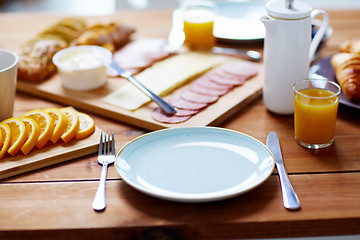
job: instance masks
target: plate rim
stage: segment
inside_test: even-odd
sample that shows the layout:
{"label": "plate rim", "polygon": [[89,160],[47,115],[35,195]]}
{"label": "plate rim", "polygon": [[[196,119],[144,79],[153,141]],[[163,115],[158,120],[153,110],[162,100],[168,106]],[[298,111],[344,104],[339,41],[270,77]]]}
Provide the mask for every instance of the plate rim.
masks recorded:
{"label": "plate rim", "polygon": [[[141,192],[154,197],[166,200],[178,202],[187,202],[192,203],[217,201],[226,199],[234,197],[245,193],[250,191],[264,183],[271,175],[274,171],[275,166],[275,162],[273,154],[267,146],[257,139],[247,134],[234,130],[225,128],[209,126],[200,127],[194,126],[188,127],[178,127],[168,128],[150,132],[137,137],[127,143],[120,149],[116,155],[115,167],[117,172],[120,176],[122,180],[135,189]],[[185,198],[184,196],[180,197],[154,192],[140,185],[133,182],[122,175],[121,170],[119,164],[120,161],[119,156],[127,147],[140,139],[146,138],[151,136],[165,132],[180,131],[191,131],[191,129],[207,129],[204,131],[217,131],[231,133],[247,138],[258,144],[266,150],[271,158],[271,165],[266,175],[255,184],[248,188],[244,190],[240,191],[235,191],[230,194],[200,197],[193,197],[196,195],[205,195],[209,193],[201,194],[189,194]],[[174,194],[177,195],[177,193]]]}

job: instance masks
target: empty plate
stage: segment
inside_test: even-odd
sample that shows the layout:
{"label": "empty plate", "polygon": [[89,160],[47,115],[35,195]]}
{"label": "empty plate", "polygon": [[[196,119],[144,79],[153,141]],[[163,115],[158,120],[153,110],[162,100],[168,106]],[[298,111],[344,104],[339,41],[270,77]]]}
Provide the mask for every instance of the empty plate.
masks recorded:
{"label": "empty plate", "polygon": [[174,128],[156,131],[146,134],[135,139],[123,147],[117,155],[116,168],[122,179],[137,190],[155,197],[168,200],[184,202],[206,202],[229,198],[246,192],[256,187],[265,181],[273,173],[274,161],[271,153],[263,143],[249,136],[242,133],[222,128],[210,127],[189,127],[185,128]]}

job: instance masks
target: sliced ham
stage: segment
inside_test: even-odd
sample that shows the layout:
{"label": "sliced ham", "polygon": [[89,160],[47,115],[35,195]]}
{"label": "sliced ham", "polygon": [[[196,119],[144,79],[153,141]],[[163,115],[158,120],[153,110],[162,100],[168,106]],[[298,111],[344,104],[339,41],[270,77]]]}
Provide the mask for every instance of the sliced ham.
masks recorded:
{"label": "sliced ham", "polygon": [[163,112],[160,108],[156,108],[152,111],[152,115],[151,115],[153,119],[159,122],[166,123],[180,123],[185,121],[189,119],[193,115],[182,116],[172,115],[168,115]]}
{"label": "sliced ham", "polygon": [[182,98],[178,95],[174,95],[174,96],[170,98],[169,103],[173,106],[177,108],[191,110],[200,110],[205,108],[209,105],[205,103],[197,103],[188,101]]}
{"label": "sliced ham", "polygon": [[202,109],[196,110],[181,109],[177,109],[177,113],[176,111],[175,116],[192,116],[200,112],[201,110]]}
{"label": "sliced ham", "polygon": [[[130,43],[113,54],[113,59],[118,65],[124,69],[129,71],[134,74],[139,72],[152,65],[156,62],[167,58],[170,54],[164,50],[163,50],[162,46],[165,42],[161,39],[144,39],[142,40],[138,40]],[[117,76],[116,72],[108,68],[107,74],[110,76]]]}
{"label": "sliced ham", "polygon": [[196,92],[191,90],[191,88],[190,88],[188,89],[187,89],[180,94],[180,97],[184,99],[185,100],[196,103],[212,104],[218,100],[219,96],[211,95],[207,95]]}
{"label": "sliced ham", "polygon": [[209,76],[210,81],[214,82],[220,85],[231,86],[239,86],[243,84],[246,80],[247,79],[243,76],[229,77],[230,76],[221,75],[221,74],[220,70],[219,72],[216,72],[210,75]]}
{"label": "sliced ham", "polygon": [[190,88],[191,90],[197,93],[205,95],[214,96],[219,97],[224,95],[232,89],[232,88],[223,89],[219,88],[220,89],[209,88],[203,85],[197,84],[199,83],[195,83],[190,86]]}
{"label": "sliced ham", "polygon": [[258,70],[257,66],[251,63],[245,62],[240,62],[232,61],[234,62],[229,62],[220,66],[219,68],[223,69],[225,72],[234,75],[239,76],[243,76],[247,78],[247,79],[252,77],[258,74]]}
{"label": "sliced ham", "polygon": [[217,101],[222,96],[231,91],[234,87],[242,85],[248,79],[258,74],[258,70],[255,64],[244,62],[237,62],[229,62],[222,65],[209,71],[198,78],[186,89],[178,95],[173,95],[168,102],[178,109],[177,113],[171,116],[167,115],[158,108],[154,109],[152,116],[154,120],[164,123],[178,123],[186,121],[194,115],[206,108],[209,105]]}
{"label": "sliced ham", "polygon": [[210,89],[223,90],[227,92],[233,88],[233,85],[227,85],[221,84],[211,81],[211,79],[209,77],[210,74],[205,74],[194,81],[193,84],[196,85],[202,86],[208,89]]}

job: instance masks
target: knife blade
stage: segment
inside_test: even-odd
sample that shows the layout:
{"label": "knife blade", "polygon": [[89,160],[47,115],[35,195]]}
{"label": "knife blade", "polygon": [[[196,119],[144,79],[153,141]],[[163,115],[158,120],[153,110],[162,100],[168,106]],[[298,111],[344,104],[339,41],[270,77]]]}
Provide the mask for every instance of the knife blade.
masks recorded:
{"label": "knife blade", "polygon": [[[183,29],[183,22],[181,9],[174,9],[172,16],[172,25],[167,41],[163,46],[164,50],[170,53],[174,53],[178,51],[182,46],[185,40],[185,35]],[[253,50],[244,50],[235,48],[221,47],[217,46],[210,49],[209,52],[216,54],[229,55],[243,58],[254,61],[261,61],[261,53]]]}
{"label": "knife blade", "polygon": [[95,46],[94,50],[97,55],[102,62],[105,66],[114,70],[122,77],[126,78],[128,80],[136,87],[151,99],[167,114],[172,115],[176,113],[177,112],[176,108],[175,108],[165,101],[159,96],[154,93],[146,87],[140,82],[135,79],[130,72],[125,70],[119,66],[113,61],[112,56],[109,56],[102,51],[101,51],[96,47]]}
{"label": "knife blade", "polygon": [[275,131],[271,131],[268,135],[267,137],[266,144],[272,153],[274,157],[276,166],[278,171],[280,182],[282,193],[284,207],[289,210],[296,210],[300,208],[300,202],[298,197],[290,182],[287,172],[283,163],[283,160],[281,152],[280,144],[278,138],[278,137]]}

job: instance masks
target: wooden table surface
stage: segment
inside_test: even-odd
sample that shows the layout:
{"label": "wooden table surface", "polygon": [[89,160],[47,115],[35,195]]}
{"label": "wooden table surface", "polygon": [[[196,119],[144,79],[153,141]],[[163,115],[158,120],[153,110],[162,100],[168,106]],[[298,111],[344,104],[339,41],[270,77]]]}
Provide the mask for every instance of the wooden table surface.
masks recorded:
{"label": "wooden table surface", "polygon": [[[228,200],[202,204],[189,204],[170,202],[148,196],[135,190],[122,181],[113,165],[109,169],[107,187],[108,206],[104,212],[96,212],[92,209],[91,204],[98,185],[101,169],[95,154],[71,160],[67,162],[6,179],[0,182],[0,239],[195,239],[228,239],[290,237],[350,234],[360,234],[360,111],[340,105],[337,122],[335,142],[332,146],[322,150],[314,151],[300,147],[294,140],[293,123],[293,116],[276,115],[267,111],[260,97],[219,126],[242,132],[252,136],[265,143],[267,134],[271,131],[277,131],[279,136],[285,163],[294,187],[301,201],[302,207],[300,211],[288,211],[283,208],[278,176],[275,171],[266,182],[259,187],[245,194]],[[18,51],[20,44],[63,16],[54,14],[40,13],[2,13],[0,17],[0,48]],[[157,37],[165,38],[170,28],[171,12],[166,10],[122,11],[110,16],[86,17],[92,22],[115,20],[133,25],[137,30],[136,38]],[[348,38],[360,37],[360,11],[328,11],[334,33],[322,51],[320,56],[328,56],[337,51],[340,43]],[[105,117],[92,115],[100,128],[114,130],[117,150],[130,140],[148,131],[110,120]],[[17,92],[14,115],[18,116],[26,111],[37,108],[62,107],[62,105],[32,96]],[[239,47],[262,49],[261,45],[244,45]]]}

